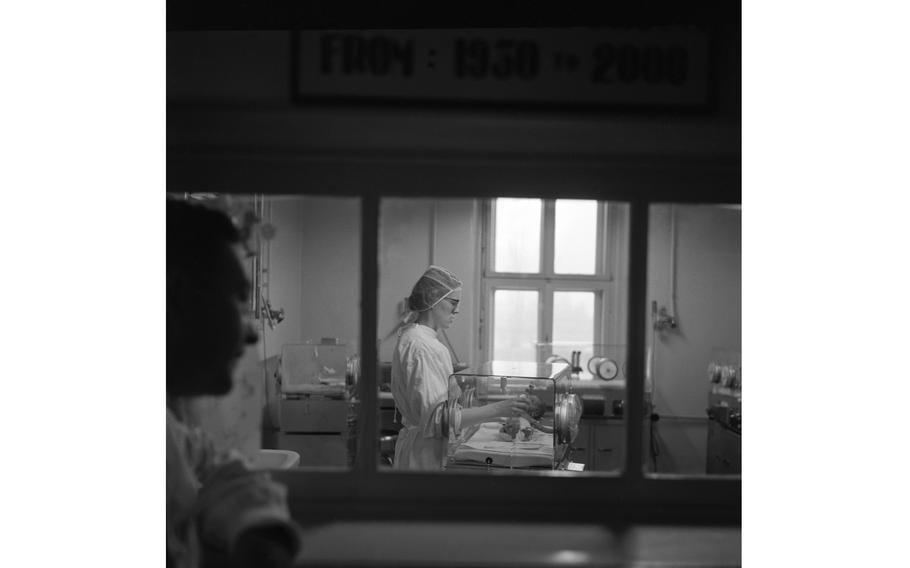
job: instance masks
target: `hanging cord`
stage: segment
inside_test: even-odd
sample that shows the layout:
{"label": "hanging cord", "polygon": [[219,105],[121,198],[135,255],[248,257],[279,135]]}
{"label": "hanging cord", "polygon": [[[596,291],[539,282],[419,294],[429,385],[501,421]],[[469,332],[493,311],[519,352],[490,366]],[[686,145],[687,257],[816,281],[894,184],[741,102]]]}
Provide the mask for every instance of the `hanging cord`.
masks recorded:
{"label": "hanging cord", "polygon": [[660,448],[658,438],[659,435],[656,424],[657,420],[654,419],[653,406],[652,404],[652,416],[650,422],[650,440],[649,447],[653,470],[654,474],[658,472],[658,461],[657,459],[660,454]]}
{"label": "hanging cord", "polygon": [[674,205],[670,204],[670,264],[669,268],[670,276],[670,318],[677,318],[677,276],[676,272],[677,240],[676,211]]}
{"label": "hanging cord", "polygon": [[648,348],[645,383],[650,383],[651,389],[651,398],[649,402],[650,411],[649,438],[649,452],[654,473],[658,472],[658,461],[657,459],[660,454],[660,446],[658,438],[659,434],[656,423],[659,417],[655,411],[655,406],[654,402],[657,392],[657,384],[655,378],[655,365],[657,342],[655,327],[652,324],[651,335],[651,341],[650,350]]}
{"label": "hanging cord", "polygon": [[[278,426],[277,421],[273,419],[271,396],[270,380],[268,370],[268,356],[266,330],[266,323],[264,318],[260,318],[260,334],[262,346],[262,362],[261,362],[263,374],[264,398],[265,403],[264,406],[270,429],[275,430]],[[279,393],[277,381],[274,385],[275,390],[276,404]]]}
{"label": "hanging cord", "polygon": [[[267,418],[269,428],[273,430],[278,428],[277,420],[273,419],[272,407],[270,397],[269,377],[267,360],[268,360],[266,320],[263,316],[262,306],[260,304],[259,313],[255,314],[260,323],[260,336],[262,344],[262,364],[264,393],[264,413]],[[259,245],[257,283],[259,300],[265,304],[265,314],[268,319],[269,329],[274,329],[275,324],[271,314],[270,295],[270,273],[263,286],[262,272],[268,272],[270,268],[270,239],[265,239],[265,266],[264,270],[261,260],[263,249],[262,242],[257,234],[257,241]],[[272,218],[270,201],[266,214],[265,199],[263,196],[258,204],[257,215],[260,220],[266,218],[266,223],[270,224]],[[280,397],[277,381],[275,385],[276,406],[278,402],[276,398]]]}

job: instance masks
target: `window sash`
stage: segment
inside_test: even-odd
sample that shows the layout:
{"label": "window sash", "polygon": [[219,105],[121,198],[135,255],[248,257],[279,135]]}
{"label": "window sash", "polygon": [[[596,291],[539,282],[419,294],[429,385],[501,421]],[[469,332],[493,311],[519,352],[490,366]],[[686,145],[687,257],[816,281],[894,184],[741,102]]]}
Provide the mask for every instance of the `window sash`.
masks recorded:
{"label": "window sash", "polygon": [[533,277],[511,278],[505,277],[483,278],[482,289],[483,296],[480,302],[483,315],[479,322],[479,333],[478,347],[482,360],[490,360],[494,351],[493,339],[495,322],[494,315],[494,295],[497,290],[534,290],[540,293],[537,336],[538,342],[549,343],[552,339],[554,299],[553,294],[558,291],[576,291],[593,292],[595,296],[594,344],[603,343],[604,337],[610,337],[606,322],[606,314],[611,291],[610,284],[602,280],[588,279],[576,279],[554,282],[547,278]]}
{"label": "window sash", "polygon": [[594,274],[555,274],[555,220],[556,198],[541,198],[543,205],[541,239],[541,273],[507,273],[495,271],[495,217],[496,198],[484,202],[482,223],[481,276],[481,288],[484,295],[480,305],[477,346],[481,360],[491,360],[493,352],[493,291],[500,289],[537,289],[541,295],[541,308],[538,318],[538,342],[549,343],[552,339],[553,317],[553,292],[559,290],[593,291],[596,296],[594,343],[602,343],[606,337],[612,341],[624,335],[620,328],[623,318],[607,318],[607,308],[611,306],[620,316],[624,310],[617,308],[622,298],[618,295],[620,287],[614,286],[616,267],[623,263],[625,256],[622,249],[626,242],[619,237],[625,227],[618,216],[619,210],[600,198],[597,209],[596,258]]}
{"label": "window sash", "polygon": [[[643,405],[629,404],[626,425],[641,424],[641,428],[626,427],[626,465],[620,473],[586,472],[514,471],[505,477],[484,472],[454,472],[438,473],[379,471],[379,414],[367,410],[378,408],[379,365],[378,360],[378,312],[380,195],[364,191],[361,196],[361,355],[364,363],[357,389],[361,407],[358,412],[357,455],[353,469],[328,468],[275,471],[274,476],[288,486],[291,508],[295,518],[317,521],[331,517],[438,518],[443,507],[448,519],[527,519],[569,511],[573,522],[631,519],[652,522],[662,519],[679,519],[689,523],[740,524],[741,507],[741,476],[694,476],[674,475],[644,476],[644,410]],[[628,269],[613,274],[614,279],[625,280],[628,291],[627,314],[646,314],[648,210],[651,201],[643,198],[630,201]],[[629,400],[643,400],[646,327],[645,317],[627,317],[629,381],[627,385]],[[582,282],[595,277],[573,276],[572,280]],[[338,511],[339,502],[345,502],[345,511]],[[710,192],[701,200],[713,201]],[[673,202],[687,202],[674,196]]]}
{"label": "window sash", "polygon": [[597,244],[595,252],[595,271],[592,275],[555,273],[555,209],[556,199],[543,199],[542,223],[540,250],[540,271],[535,273],[496,272],[495,267],[495,197],[485,202],[483,209],[483,249],[485,253],[482,262],[482,277],[517,278],[550,278],[564,280],[584,280],[598,282],[603,280],[608,266],[608,252],[611,248],[607,241],[608,232],[612,226],[608,215],[609,205],[606,201],[599,200],[597,212]]}
{"label": "window sash", "polygon": [[[627,427],[626,466],[620,473],[516,471],[507,476],[465,471],[440,473],[379,471],[378,413],[365,410],[378,408],[377,308],[378,304],[378,198],[365,194],[362,209],[362,294],[361,333],[363,361],[374,361],[375,365],[364,365],[358,391],[362,405],[359,417],[358,452],[353,471],[275,471],[275,477],[288,485],[294,518],[321,520],[340,516],[337,503],[347,503],[343,515],[392,519],[438,518],[442,515],[451,520],[555,518],[581,522],[602,522],[606,519],[656,522],[662,519],[698,523],[741,524],[741,476],[645,476],[643,472],[644,405],[628,405],[627,424],[642,424],[641,428]],[[646,314],[648,201],[640,200],[630,204],[630,249],[628,313]],[[646,328],[645,317],[629,317],[628,322],[629,376],[627,386],[630,399],[643,400]]]}

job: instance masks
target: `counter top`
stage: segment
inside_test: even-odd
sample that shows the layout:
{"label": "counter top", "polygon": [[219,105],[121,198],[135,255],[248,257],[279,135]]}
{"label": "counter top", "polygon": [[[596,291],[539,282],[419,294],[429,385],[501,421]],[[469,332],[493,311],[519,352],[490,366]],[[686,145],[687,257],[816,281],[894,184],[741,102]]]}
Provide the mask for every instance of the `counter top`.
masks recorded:
{"label": "counter top", "polygon": [[624,567],[641,566],[692,566],[713,567],[741,565],[741,527],[632,526],[615,529],[599,525],[538,523],[506,524],[490,523],[361,521],[357,522],[335,522],[305,529],[303,536],[304,547],[297,561],[297,566],[349,566],[353,567],[412,566],[460,567],[467,566],[537,567],[560,565],[587,567],[600,566]]}
{"label": "counter top", "polygon": [[[581,396],[583,400],[598,400],[610,395],[620,398],[624,398],[625,381],[620,379],[608,381],[604,381],[600,379],[581,378],[572,380],[573,391]],[[378,396],[380,407],[385,408],[391,408],[394,404],[394,399],[392,393],[387,391],[380,391]],[[603,411],[598,411],[599,415]]]}
{"label": "counter top", "polygon": [[[599,394],[624,391],[626,386],[624,379],[617,379],[606,381],[601,379],[585,378],[581,378],[572,380],[572,387],[575,392],[582,395],[589,394]],[[388,391],[379,391],[379,398],[392,400],[392,393]]]}

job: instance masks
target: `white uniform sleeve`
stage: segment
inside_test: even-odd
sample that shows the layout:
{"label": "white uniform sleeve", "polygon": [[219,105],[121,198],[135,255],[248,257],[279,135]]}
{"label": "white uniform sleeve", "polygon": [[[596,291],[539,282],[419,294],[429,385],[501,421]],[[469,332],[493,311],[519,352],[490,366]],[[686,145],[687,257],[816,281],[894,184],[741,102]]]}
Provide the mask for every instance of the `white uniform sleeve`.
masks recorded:
{"label": "white uniform sleeve", "polygon": [[216,453],[213,443],[200,428],[186,430],[185,447],[200,484],[196,505],[199,533],[202,541],[209,545],[226,550],[232,549],[238,536],[247,529],[259,526],[273,526],[283,529],[298,551],[300,546],[300,537],[295,524],[291,521],[286,501],[286,490],[284,486],[274,482],[266,472],[253,471],[248,468],[242,455],[235,451]]}
{"label": "white uniform sleeve", "polygon": [[404,371],[408,378],[410,403],[411,407],[420,409],[420,420],[418,426],[424,437],[443,437],[444,421],[443,410],[448,399],[448,371],[445,367],[445,362],[428,349],[422,346],[414,346],[404,359],[405,366]]}

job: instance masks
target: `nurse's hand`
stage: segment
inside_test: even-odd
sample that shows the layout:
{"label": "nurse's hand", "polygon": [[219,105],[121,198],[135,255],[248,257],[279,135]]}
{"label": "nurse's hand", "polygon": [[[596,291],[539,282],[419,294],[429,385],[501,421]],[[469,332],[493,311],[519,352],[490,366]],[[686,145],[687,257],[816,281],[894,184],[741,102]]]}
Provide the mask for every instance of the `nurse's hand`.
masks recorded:
{"label": "nurse's hand", "polygon": [[495,408],[496,416],[501,418],[518,417],[522,417],[532,420],[528,414],[530,407],[530,402],[527,395],[523,394],[515,398],[503,400],[493,404]]}

